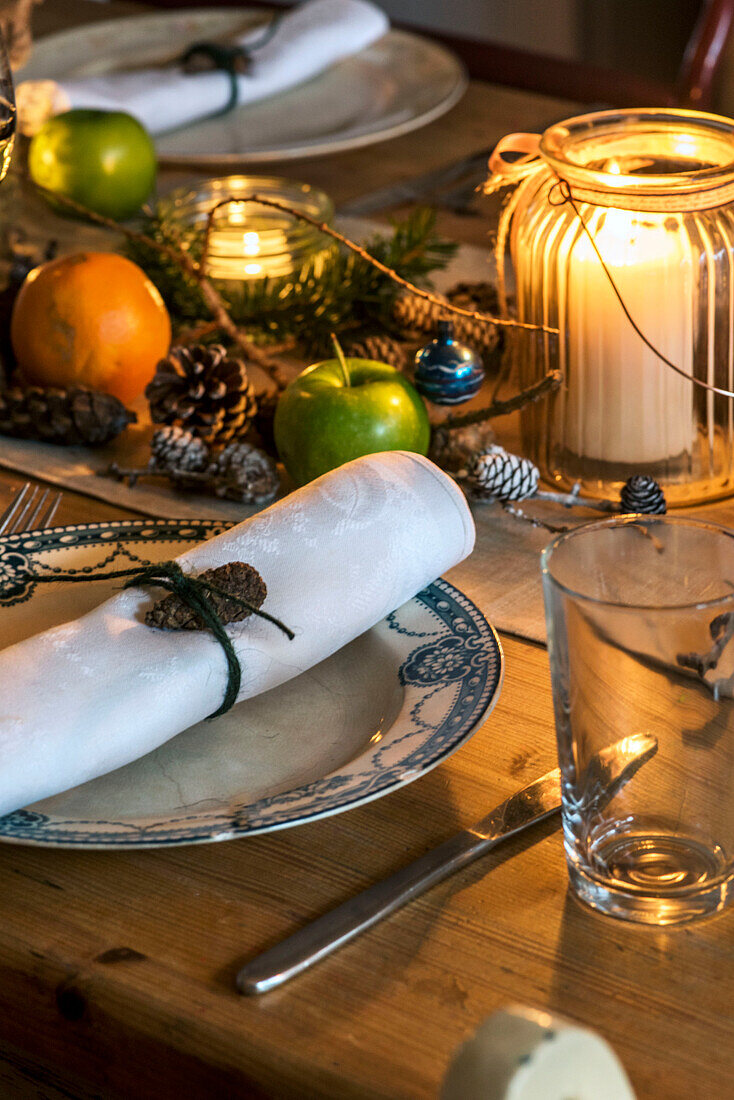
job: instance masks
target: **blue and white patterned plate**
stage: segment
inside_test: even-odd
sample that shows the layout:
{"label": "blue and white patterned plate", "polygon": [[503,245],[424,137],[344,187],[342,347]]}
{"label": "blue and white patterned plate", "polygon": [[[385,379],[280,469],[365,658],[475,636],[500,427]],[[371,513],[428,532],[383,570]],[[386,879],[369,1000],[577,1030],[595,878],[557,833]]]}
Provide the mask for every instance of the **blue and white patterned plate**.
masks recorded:
{"label": "blue and white patterned plate", "polygon": [[[446,581],[438,580],[365,634],[315,668],[279,688],[241,704],[219,719],[193,726],[142,759],[88,783],[0,818],[0,840],[24,844],[92,848],[146,847],[221,840],[287,827],[344,810],[386,794],[426,773],[463,744],[497,701],[504,662],[497,635],[474,604]],[[171,558],[228,526],[211,521],[137,520],[81,525],[0,538],[0,648],[56,624],[77,617],[108,597],[119,582],[36,586],[13,579],[44,564],[67,570],[117,568]]]}

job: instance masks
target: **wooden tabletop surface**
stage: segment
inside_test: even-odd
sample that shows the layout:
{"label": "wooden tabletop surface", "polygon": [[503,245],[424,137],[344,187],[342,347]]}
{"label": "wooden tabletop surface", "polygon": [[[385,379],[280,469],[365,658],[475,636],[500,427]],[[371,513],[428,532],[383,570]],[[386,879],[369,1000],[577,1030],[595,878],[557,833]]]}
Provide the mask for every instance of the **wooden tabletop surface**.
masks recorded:
{"label": "wooden tabletop surface", "polygon": [[[598,1029],[620,1054],[641,1100],[723,1100],[734,1095],[734,922],[730,915],[673,931],[639,928],[596,916],[569,897],[558,825],[544,824],[449,880],[282,989],[256,1000],[235,993],[234,976],[242,961],[416,856],[555,764],[555,748],[547,657],[544,648],[505,636],[506,676],[499,706],[468,744],[435,771],[389,796],[345,814],[277,833],[214,845],[122,853],[55,851],[0,845],[0,1097],[27,1100],[235,1097],[434,1098],[452,1053],[489,1013],[513,1001],[550,1008]],[[323,186],[339,201],[485,147],[509,130],[533,130],[569,107],[556,101],[477,84],[451,113],[422,131],[383,145],[289,166],[288,174]],[[40,31],[132,10],[132,6],[87,4],[82,0],[47,0],[36,16]],[[69,492],[57,516],[63,524],[132,514]],[[442,216],[443,229],[459,239],[481,242],[489,227],[481,217]],[[0,469],[0,510],[23,478]],[[483,606],[474,569],[470,595]]]}

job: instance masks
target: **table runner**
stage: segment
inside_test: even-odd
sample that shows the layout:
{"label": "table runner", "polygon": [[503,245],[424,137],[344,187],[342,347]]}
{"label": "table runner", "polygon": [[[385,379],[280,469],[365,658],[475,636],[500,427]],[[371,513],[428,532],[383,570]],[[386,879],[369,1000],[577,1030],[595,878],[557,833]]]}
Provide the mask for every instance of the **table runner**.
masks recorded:
{"label": "table runner", "polygon": [[[150,428],[143,399],[135,407],[142,421],[105,448],[64,447],[0,437],[0,465],[26,475],[35,476],[54,484],[147,515],[165,518],[208,518],[238,522],[257,512],[256,508],[206,495],[177,492],[162,480],[140,481],[134,488],[101,474],[113,460],[124,466],[145,466],[149,455],[148,443]],[[546,638],[538,555],[553,535],[509,515],[496,503],[472,503],[477,529],[477,543],[472,556],[448,574],[449,579],[475,601],[498,630],[544,644]],[[434,278],[439,291],[461,280],[473,281],[491,277],[490,251],[463,244],[447,269]],[[568,510],[545,503],[532,502],[524,506],[527,513],[556,524],[571,525],[600,518],[600,513],[579,509]],[[683,510],[682,514],[694,514],[734,527],[734,498],[701,508]],[[338,224],[347,235],[363,239],[381,228],[376,222],[344,217]],[[503,434],[508,418],[495,421],[499,439],[512,447],[512,436]]]}

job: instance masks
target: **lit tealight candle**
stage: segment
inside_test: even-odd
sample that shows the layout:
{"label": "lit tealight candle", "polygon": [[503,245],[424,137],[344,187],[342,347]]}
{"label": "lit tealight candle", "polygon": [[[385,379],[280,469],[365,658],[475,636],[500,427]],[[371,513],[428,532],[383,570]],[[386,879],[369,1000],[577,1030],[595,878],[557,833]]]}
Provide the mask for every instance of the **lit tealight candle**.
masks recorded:
{"label": "lit tealight candle", "polygon": [[254,202],[235,202],[221,207],[215,214],[210,235],[208,254],[208,274],[213,278],[246,280],[251,279],[280,278],[292,274],[298,265],[292,242],[289,238],[295,219],[290,215],[266,208]]}
{"label": "lit tealight candle", "polygon": [[268,207],[248,197],[254,195],[261,195],[308,214],[317,221],[330,222],[333,215],[333,203],[324,193],[308,185],[281,179],[250,176],[233,176],[209,181],[198,192],[180,191],[173,196],[181,219],[185,224],[204,228],[212,208],[217,207],[212,220],[207,257],[207,274],[214,279],[243,283],[267,279],[301,279],[308,270],[319,271],[333,250],[332,243],[315,228],[284,211]]}

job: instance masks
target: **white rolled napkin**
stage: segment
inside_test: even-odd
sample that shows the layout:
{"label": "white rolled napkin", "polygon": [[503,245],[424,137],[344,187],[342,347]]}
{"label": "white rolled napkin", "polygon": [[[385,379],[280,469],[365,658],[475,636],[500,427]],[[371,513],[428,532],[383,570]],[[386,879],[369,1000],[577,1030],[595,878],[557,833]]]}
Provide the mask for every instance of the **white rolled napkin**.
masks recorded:
{"label": "white rolled napkin", "polygon": [[[125,111],[135,116],[153,135],[172,130],[223,110],[230,98],[231,86],[229,74],[217,71],[186,75],[180,67],[144,68],[69,81],[21,81],[17,90],[18,108],[24,133],[35,130],[45,118],[75,107]],[[365,49],[389,30],[389,22],[383,11],[369,0],[307,0],[282,16],[273,34],[261,47],[253,49],[251,71],[237,77],[238,105],[252,104],[304,83],[341,60]],[[232,41],[233,46],[254,47],[264,34],[262,26]]]}
{"label": "white rolled napkin", "polygon": [[[198,573],[234,560],[246,561],[259,571],[269,590],[263,609],[283,621],[297,636],[291,641],[274,625],[254,616],[227,628],[243,670],[239,701],[269,690],[311,668],[381,620],[473,550],[474,522],[463,495],[451,479],[428,460],[406,451],[365,456],[327,474],[241,524],[185,553],[178,559],[186,572]],[[134,588],[120,593],[83,617],[44,632],[0,652],[0,814],[74,787],[138,758],[218,710],[226,690],[227,666],[223,649],[209,632],[164,631],[147,627],[141,619],[153,601],[150,591]]]}

